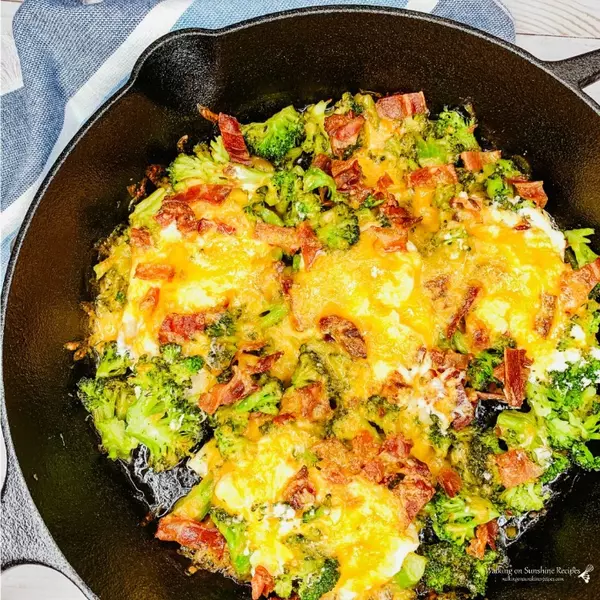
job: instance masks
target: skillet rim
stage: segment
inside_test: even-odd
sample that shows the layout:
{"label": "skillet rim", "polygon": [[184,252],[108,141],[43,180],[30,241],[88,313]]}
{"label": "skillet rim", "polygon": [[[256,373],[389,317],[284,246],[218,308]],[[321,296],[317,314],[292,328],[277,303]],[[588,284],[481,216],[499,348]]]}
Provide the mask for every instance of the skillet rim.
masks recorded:
{"label": "skillet rim", "polygon": [[[435,15],[398,8],[367,5],[352,5],[336,4],[327,6],[314,6],[276,12],[252,18],[217,29],[197,28],[185,28],[170,32],[158,38],[147,47],[136,60],[129,77],[122,87],[116,90],[85,122],[70,140],[53,163],[34,196],[12,245],[0,297],[0,369],[4,364],[4,338],[7,309],[13,279],[21,249],[36,211],[55,177],[75,147],[110,108],[128,94],[134,87],[142,69],[151,55],[159,48],[175,39],[196,36],[215,38],[232,34],[254,26],[307,15],[346,13],[366,13],[408,19],[441,25],[478,38],[495,45],[532,64],[564,86],[588,106],[600,117],[600,105],[584,92],[577,83],[563,79],[552,65],[564,61],[542,61],[527,51],[498,37],[468,25]],[[0,381],[0,420],[6,451],[6,472],[2,486],[3,497],[10,478],[28,496],[34,510],[33,518],[42,525],[46,535],[54,546],[55,554],[64,560],[64,565],[47,564],[37,561],[26,561],[12,562],[7,568],[25,563],[40,564],[59,571],[74,583],[87,597],[94,597],[94,592],[69,563],[51,534],[32,496],[21,469],[13,443],[4,390],[4,374]]]}

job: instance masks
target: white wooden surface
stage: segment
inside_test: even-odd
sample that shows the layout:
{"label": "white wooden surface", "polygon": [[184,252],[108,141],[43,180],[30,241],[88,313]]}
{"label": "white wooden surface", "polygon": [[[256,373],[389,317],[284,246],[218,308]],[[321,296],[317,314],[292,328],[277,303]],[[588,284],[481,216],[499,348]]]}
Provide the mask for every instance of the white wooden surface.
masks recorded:
{"label": "white wooden surface", "polygon": [[[515,19],[518,45],[544,60],[558,60],[600,47],[600,0],[503,0]],[[11,569],[1,576],[1,600],[83,600],[81,593],[68,581],[60,575],[44,567],[24,565]],[[1,17],[0,86],[3,92],[20,86],[20,69],[12,37],[12,19],[20,2],[3,0],[0,3]],[[585,89],[596,101],[600,102],[600,82]]]}

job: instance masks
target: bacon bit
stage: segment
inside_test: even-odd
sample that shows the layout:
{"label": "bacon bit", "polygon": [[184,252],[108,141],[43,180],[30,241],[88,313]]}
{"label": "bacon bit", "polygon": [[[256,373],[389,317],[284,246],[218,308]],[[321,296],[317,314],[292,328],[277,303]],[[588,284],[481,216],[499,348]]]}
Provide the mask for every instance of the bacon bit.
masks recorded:
{"label": "bacon bit", "polygon": [[307,466],[303,466],[292,478],[287,484],[283,494],[284,501],[289,503],[295,510],[299,510],[308,505],[314,504],[316,497],[316,493],[315,489],[309,481],[309,475]]}
{"label": "bacon bit", "polygon": [[323,247],[321,243],[318,239],[313,229],[307,221],[303,221],[297,228],[297,233],[299,237],[301,251],[305,269],[308,271],[314,262],[317,256]]}
{"label": "bacon bit", "polygon": [[345,447],[343,443],[336,438],[326,438],[311,448],[324,463],[322,471],[328,473],[327,478],[334,483],[347,483],[347,474],[352,475],[360,472],[360,461]]}
{"label": "bacon bit", "polygon": [[376,109],[380,118],[385,118],[399,120],[417,114],[421,114],[427,112],[427,108],[424,93],[421,91],[416,93],[398,94],[381,98],[376,103]]}
{"label": "bacon bit", "polygon": [[147,167],[145,172],[146,176],[154,185],[158,187],[166,173],[164,167],[160,165],[156,164],[152,164]]}
{"label": "bacon bit", "polygon": [[130,195],[133,201],[137,201],[147,196],[146,185],[147,187],[148,178],[144,177],[139,183],[135,184],[136,183],[127,186],[127,190]]}
{"label": "bacon bit", "polygon": [[197,108],[201,116],[205,119],[214,123],[217,123],[219,119],[219,115],[208,108],[208,107],[198,104]]}
{"label": "bacon bit", "polygon": [[542,338],[546,338],[548,335],[552,326],[557,302],[557,296],[543,292],[541,295],[541,307],[539,312],[535,319],[535,330]]}
{"label": "bacon bit", "polygon": [[410,214],[406,208],[400,206],[392,194],[388,194],[386,201],[380,207],[381,212],[389,219],[395,228],[408,230],[417,224],[422,221],[422,217],[415,217]]}
{"label": "bacon bit", "polygon": [[408,185],[413,188],[417,187],[434,188],[438,185],[443,184],[454,184],[458,182],[458,178],[455,169],[453,165],[443,165],[439,166],[435,166],[422,168],[410,173],[408,177]]}
{"label": "bacon bit", "polygon": [[529,459],[525,451],[520,449],[513,449],[501,454],[495,455],[494,459],[498,468],[500,478],[502,485],[506,488],[511,488],[524,483],[535,480],[543,473],[543,469],[535,463]]}
{"label": "bacon bit", "polygon": [[143,311],[154,311],[154,310],[158,304],[160,293],[160,289],[157,287],[150,287],[140,303],[140,310]]}
{"label": "bacon bit", "polygon": [[507,400],[504,394],[500,393],[485,392],[475,391],[476,395],[478,399],[485,400],[490,400],[504,402]]}
{"label": "bacon bit", "polygon": [[158,336],[160,344],[175,343],[180,345],[189,340],[198,332],[204,331],[206,324],[206,313],[200,313],[184,314],[172,313],[167,315],[161,324]]}
{"label": "bacon bit", "polygon": [[505,369],[504,376],[504,390],[509,406],[517,408],[521,407],[525,397],[525,388],[528,377],[527,361],[525,355],[525,350],[519,349],[505,348],[504,353],[504,365]]}
{"label": "bacon bit", "polygon": [[257,222],[255,226],[254,237],[270,245],[279,247],[289,254],[293,254],[299,250],[301,246],[300,236],[295,228],[281,226],[268,224],[261,222]]}
{"label": "bacon bit", "polygon": [[533,201],[539,208],[544,208],[547,203],[548,198],[543,188],[543,181],[523,181],[519,179],[512,179],[508,181],[514,185],[519,196],[522,198]]}
{"label": "bacon bit", "polygon": [[147,228],[130,228],[130,237],[131,245],[137,248],[148,248],[152,246],[152,238],[150,232]]}
{"label": "bacon bit", "polygon": [[181,192],[171,197],[170,200],[182,201],[190,204],[203,201],[212,204],[218,205],[222,204],[229,195],[233,188],[231,185],[217,184],[207,184],[203,183],[188,188],[183,192]]}
{"label": "bacon bit", "polygon": [[476,327],[472,332],[472,343],[474,348],[477,349],[482,350],[489,347],[489,335],[487,329],[482,325]]}
{"label": "bacon bit", "polygon": [[440,275],[423,283],[424,287],[430,292],[432,300],[437,300],[446,296],[448,291],[449,275]]}
{"label": "bacon bit", "polygon": [[257,600],[262,596],[266,597],[273,591],[275,583],[273,578],[267,570],[267,569],[260,565],[257,565],[251,580],[252,600]]}
{"label": "bacon bit", "polygon": [[400,229],[393,227],[371,227],[370,229],[375,235],[384,252],[388,253],[395,252],[407,252],[408,231],[404,229]]}
{"label": "bacon bit", "polygon": [[496,550],[496,541],[499,530],[497,519],[494,519],[483,525],[482,526],[486,527],[487,531],[487,543],[492,550]]}
{"label": "bacon bit", "polygon": [[531,226],[530,222],[526,219],[522,219],[513,229],[517,231],[524,231],[528,230],[532,227]]}
{"label": "bacon bit", "polygon": [[279,351],[264,357],[260,358],[256,364],[252,366],[247,369],[249,373],[254,374],[264,373],[270,370],[277,361],[283,356],[284,352],[283,351]]}
{"label": "bacon bit", "polygon": [[285,296],[289,296],[293,283],[293,277],[286,276],[281,278],[281,283],[282,291]]}
{"label": "bacon bit", "polygon": [[221,406],[227,406],[247,396],[258,389],[257,385],[251,377],[249,372],[242,370],[237,366],[233,366],[233,378],[228,382],[214,385],[209,391],[201,395],[198,403],[199,407],[207,413],[211,415]]}
{"label": "bacon bit", "polygon": [[290,413],[300,417],[305,418],[311,421],[323,421],[331,418],[333,412],[323,386],[322,382],[316,382],[297,389],[284,395],[281,405],[281,411],[285,413]]}
{"label": "bacon bit", "polygon": [[287,413],[280,413],[280,414],[273,418],[272,422],[277,425],[281,425],[289,421],[297,419],[296,418],[293,414]]}
{"label": "bacon bit", "polygon": [[136,278],[146,280],[160,280],[171,281],[175,274],[175,270],[173,266],[165,264],[151,263],[141,263],[137,265],[134,276]]}
{"label": "bacon bit", "polygon": [[398,392],[403,388],[409,387],[403,376],[397,371],[392,371],[386,378],[382,386],[381,392],[381,396],[393,398],[397,396]]}
{"label": "bacon bit", "polygon": [[420,511],[431,499],[435,493],[435,489],[431,483],[421,478],[406,477],[392,491],[400,499],[401,513],[401,517],[405,528],[409,525]]}
{"label": "bacon bit", "polygon": [[250,156],[242,132],[241,127],[236,118],[219,112],[218,119],[218,125],[223,141],[223,145],[229,154],[231,161],[242,164],[247,165],[251,164]]}
{"label": "bacon bit", "polygon": [[332,337],[338,343],[354,358],[367,358],[367,349],[366,344],[356,325],[349,320],[335,315],[322,317],[319,321],[319,328],[321,332]]}
{"label": "bacon bit", "polygon": [[320,169],[326,173],[326,174],[331,175],[331,169],[332,161],[330,157],[325,154],[319,154],[314,157],[313,163],[312,161],[312,166]]}
{"label": "bacon bit", "polygon": [[203,218],[198,221],[197,226],[197,231],[202,234],[211,229],[214,228],[220,233],[227,235],[233,235],[237,232],[235,227],[219,221],[213,221]]}
{"label": "bacon bit", "polygon": [[569,314],[576,312],[579,307],[587,301],[589,294],[592,290],[600,281],[600,257],[593,262],[584,266],[578,270],[569,270],[563,274],[561,285],[561,294],[560,298],[563,309]]}
{"label": "bacon bit", "polygon": [[380,453],[380,444],[376,438],[367,430],[362,430],[358,435],[353,438],[351,442],[353,451],[363,464],[365,464],[375,458]]}
{"label": "bacon bit", "polygon": [[386,171],[384,175],[379,178],[376,185],[378,191],[384,192],[394,183],[392,179]]}
{"label": "bacon bit", "polygon": [[457,196],[451,199],[450,199],[449,203],[452,208],[464,210],[472,214],[476,213],[480,211],[483,205],[482,201],[478,198],[473,196],[467,196],[466,198],[459,196]]}
{"label": "bacon bit", "polygon": [[192,209],[186,202],[180,200],[170,199],[164,201],[160,209],[154,218],[162,228],[168,227],[173,222],[175,222],[179,231],[184,234],[193,232],[197,229],[197,225],[195,215]]}
{"label": "bacon bit", "polygon": [[177,142],[176,147],[179,153],[185,153],[185,147],[190,137],[186,134],[179,138]]}
{"label": "bacon bit", "polygon": [[462,304],[458,311],[455,314],[447,328],[446,335],[450,340],[458,328],[460,323],[468,313],[472,306],[481,288],[474,286],[469,286]]}
{"label": "bacon bit", "polygon": [[336,184],[338,191],[345,193],[351,192],[361,184],[363,177],[362,170],[357,159],[344,160],[335,160],[331,161],[331,172]]}
{"label": "bacon bit", "polygon": [[463,161],[465,169],[472,171],[481,171],[485,165],[497,162],[501,157],[501,151],[495,151],[483,152],[479,151],[465,151],[460,154],[460,156]]}
{"label": "bacon bit", "polygon": [[375,483],[381,483],[385,476],[385,468],[382,462],[378,458],[373,460],[369,461],[363,466],[362,471],[364,476],[369,480]]}
{"label": "bacon bit", "polygon": [[438,473],[438,480],[444,491],[448,497],[452,498],[458,494],[462,486],[462,481],[460,475],[452,469],[444,466]]}
{"label": "bacon bit", "polygon": [[218,558],[222,558],[225,547],[225,540],[210,520],[199,522],[172,514],[170,514],[160,519],[155,537],[163,541],[170,541],[178,543],[182,546],[197,550],[209,549],[215,553]]}
{"label": "bacon bit", "polygon": [[469,399],[463,386],[460,383],[456,385],[456,407],[452,415],[453,417],[452,425],[454,429],[458,431],[469,425],[473,420],[475,416],[475,408]]}
{"label": "bacon bit", "polygon": [[365,122],[364,116],[355,116],[351,110],[349,113],[343,115],[339,114],[334,114],[326,117],[324,123],[325,129],[329,137],[333,154],[338,157],[342,158],[346,150],[356,145],[360,133]]}
{"label": "bacon bit", "polygon": [[475,558],[479,559],[483,559],[485,553],[485,549],[488,541],[488,536],[487,529],[486,525],[477,525],[475,532],[475,537],[470,541],[469,545],[466,550],[467,553]]}

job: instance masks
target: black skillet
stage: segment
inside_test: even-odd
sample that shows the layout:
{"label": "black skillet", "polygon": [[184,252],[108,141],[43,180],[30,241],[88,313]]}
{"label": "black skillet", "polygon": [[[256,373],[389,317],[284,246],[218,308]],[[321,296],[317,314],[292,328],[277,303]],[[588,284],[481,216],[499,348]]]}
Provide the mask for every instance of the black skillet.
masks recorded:
{"label": "black skillet", "polygon": [[[193,138],[209,135],[209,125],[196,115],[198,102],[238,116],[242,120],[262,118],[290,103],[301,106],[321,98],[338,97],[344,90],[401,91],[423,90],[433,111],[471,99],[486,137],[510,153],[525,154],[551,197],[550,209],[562,226],[600,226],[600,108],[579,89],[600,78],[600,51],[553,63],[543,63],[521,50],[481,32],[439,18],[398,10],[361,7],[309,8],[265,17],[217,31],[189,30],[169,34],[152,45],[137,62],[129,82],[94,115],[63,152],[38,192],[15,244],[3,294],[3,372],[5,396],[2,411],[2,427],[7,446],[7,477],[2,496],[2,566],[30,562],[53,566],[74,580],[89,598],[99,595],[103,600],[217,599],[250,597],[247,590],[220,576],[201,572],[189,578],[174,548],[152,539],[152,528],[140,526],[145,507],[134,499],[123,471],[97,452],[97,440],[72,390],[79,374],[62,344],[83,337],[85,321],[80,308],[94,256],[93,244],[126,217],[127,207],[126,185],[141,178],[146,164],[171,160],[177,140],[186,132]],[[594,474],[576,477],[571,493],[555,503],[548,516],[509,549],[515,568],[547,568],[563,581],[503,582],[501,576],[492,576],[489,599],[594,599],[600,597],[600,483]],[[589,564],[596,566],[587,584],[572,569],[581,571]],[[571,574],[558,574],[556,568],[571,569]]]}

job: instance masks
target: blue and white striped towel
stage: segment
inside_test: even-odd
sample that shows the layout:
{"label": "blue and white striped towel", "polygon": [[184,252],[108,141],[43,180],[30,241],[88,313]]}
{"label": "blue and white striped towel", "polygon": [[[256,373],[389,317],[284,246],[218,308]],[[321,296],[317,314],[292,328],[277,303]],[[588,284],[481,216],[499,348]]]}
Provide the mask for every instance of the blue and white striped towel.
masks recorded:
{"label": "blue and white striped towel", "polygon": [[499,0],[195,0],[107,0],[97,3],[84,3],[79,0],[26,0],[15,16],[13,28],[22,76],[11,89],[2,91],[1,106],[1,227],[2,237],[0,282],[4,275],[11,245],[39,185],[61,151],[86,120],[127,78],[138,56],[154,40],[170,31],[187,27],[219,28],[259,15],[306,6],[340,4],[364,4],[411,9],[442,16],[474,26],[510,41],[514,40],[514,25],[510,15]]}

